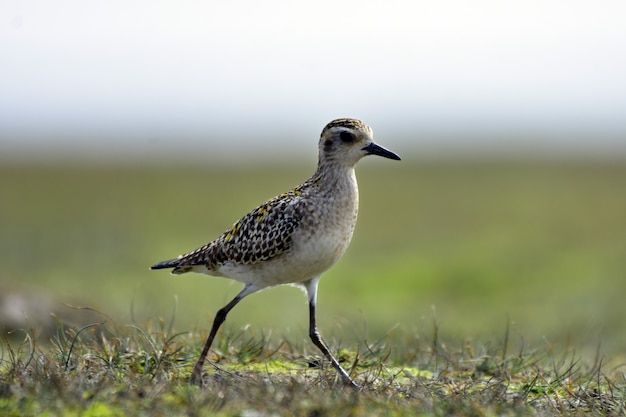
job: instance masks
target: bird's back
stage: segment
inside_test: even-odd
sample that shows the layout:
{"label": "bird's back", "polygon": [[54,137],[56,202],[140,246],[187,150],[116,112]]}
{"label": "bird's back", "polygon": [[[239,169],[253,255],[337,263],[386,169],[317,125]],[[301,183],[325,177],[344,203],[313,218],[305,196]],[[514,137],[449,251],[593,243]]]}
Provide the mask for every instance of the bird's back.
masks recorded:
{"label": "bird's back", "polygon": [[172,274],[179,274],[195,270],[216,275],[222,275],[218,272],[223,264],[241,265],[252,265],[266,261],[289,250],[292,243],[292,235],[300,223],[302,215],[302,204],[298,204],[299,196],[299,191],[295,189],[287,193],[282,194],[260,205],[243,217],[216,239],[195,250],[170,261],[165,261],[164,268],[173,267]]}
{"label": "bird's back", "polygon": [[324,184],[315,176],[289,192],[279,195],[257,207],[243,217],[216,239],[197,249],[174,259],[157,264],[152,268],[173,268],[172,274],[180,274],[192,271],[231,278],[244,283],[254,282],[261,286],[304,281],[325,271],[343,254],[352,236],[358,204],[358,192],[353,170],[343,182],[341,197],[337,197],[337,184],[333,184],[332,190],[325,190]]}

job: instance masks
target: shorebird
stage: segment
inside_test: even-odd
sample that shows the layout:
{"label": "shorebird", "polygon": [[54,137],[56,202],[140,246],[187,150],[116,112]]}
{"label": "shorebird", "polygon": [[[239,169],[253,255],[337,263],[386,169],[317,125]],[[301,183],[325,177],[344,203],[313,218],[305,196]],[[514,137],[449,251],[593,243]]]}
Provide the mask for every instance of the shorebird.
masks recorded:
{"label": "shorebird", "polygon": [[309,335],[314,345],[318,347],[347,385],[358,387],[332,354],[318,331],[316,321],[316,304],[318,283],[322,274],[332,266],[345,252],[353,235],[358,209],[358,190],[354,167],[363,156],[376,155],[400,161],[398,155],[376,144],[370,127],[359,120],[343,118],[331,121],[324,128],[320,136],[318,165],[314,175],[300,185],[262,204],[243,217],[216,239],[193,251],[153,265],[151,269],[172,269],[171,274],[194,272],[233,279],[244,284],[243,289],[227,304],[216,312],[210,332],[200,356],[192,371],[191,382],[201,386],[203,365],[218,330],[231,310],[246,296],[269,287],[285,284],[301,287],[307,293],[309,308]]}

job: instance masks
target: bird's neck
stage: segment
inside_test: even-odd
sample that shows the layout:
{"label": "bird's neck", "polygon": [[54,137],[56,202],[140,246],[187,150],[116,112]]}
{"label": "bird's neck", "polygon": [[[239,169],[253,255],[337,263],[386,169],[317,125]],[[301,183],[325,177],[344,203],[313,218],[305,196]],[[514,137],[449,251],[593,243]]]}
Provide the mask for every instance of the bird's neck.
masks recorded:
{"label": "bird's neck", "polygon": [[311,179],[320,189],[328,191],[330,193],[335,193],[340,192],[347,196],[354,193],[358,193],[356,178],[353,165],[347,165],[331,160],[319,161],[316,172]]}

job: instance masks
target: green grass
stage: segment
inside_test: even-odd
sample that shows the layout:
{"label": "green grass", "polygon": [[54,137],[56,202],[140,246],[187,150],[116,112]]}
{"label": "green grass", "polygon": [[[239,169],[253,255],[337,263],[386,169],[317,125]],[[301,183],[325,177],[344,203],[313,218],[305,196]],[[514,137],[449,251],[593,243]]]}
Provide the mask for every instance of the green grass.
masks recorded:
{"label": "green grass", "polygon": [[[314,166],[267,166],[147,167],[3,165],[0,169],[0,262],[0,309],[16,294],[25,299],[21,325],[0,317],[6,333],[11,326],[25,329],[36,341],[34,348],[22,345],[23,331],[13,332],[4,350],[0,397],[0,414],[33,414],[122,415],[136,409],[145,414],[169,414],[286,415],[284,403],[292,415],[360,414],[381,415],[413,415],[421,413],[498,414],[600,411],[604,400],[623,410],[624,379],[621,366],[626,358],[626,255],[626,163],[566,162],[422,161],[406,157],[400,164],[366,159],[358,168],[362,211],[349,253],[320,281],[319,328],[334,350],[344,349],[347,367],[359,356],[355,374],[366,388],[360,397],[337,389],[332,369],[308,369],[309,358],[318,355],[307,339],[307,310],[304,296],[294,287],[275,288],[249,297],[230,314],[212,357],[222,368],[206,391],[195,390],[184,383],[215,312],[241,288],[230,281],[197,275],[175,276],[148,270],[150,264],[204,244],[260,202],[303,181]],[[85,324],[107,322],[85,330],[74,340],[75,335]],[[246,393],[273,401],[246,400]],[[107,315],[68,306],[87,306]],[[184,406],[195,412],[177,411]]]}

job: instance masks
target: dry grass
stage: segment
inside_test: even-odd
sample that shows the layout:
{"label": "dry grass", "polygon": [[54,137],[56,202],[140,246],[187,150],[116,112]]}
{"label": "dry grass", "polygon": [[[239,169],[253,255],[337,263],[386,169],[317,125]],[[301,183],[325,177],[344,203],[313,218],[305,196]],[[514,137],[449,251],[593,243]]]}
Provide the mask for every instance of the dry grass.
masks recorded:
{"label": "dry grass", "polygon": [[500,347],[487,348],[469,343],[458,347],[447,347],[437,339],[435,330],[429,342],[417,335],[391,333],[383,339],[353,347],[333,347],[362,388],[359,392],[342,386],[333,369],[320,361],[310,347],[250,334],[244,330],[224,330],[210,358],[213,363],[205,368],[205,388],[200,389],[187,383],[203,335],[175,332],[166,320],[152,321],[143,326],[132,325],[122,326],[104,320],[81,328],[65,327],[60,321],[57,334],[48,346],[37,345],[26,331],[20,344],[4,344],[0,376],[0,414],[4,416],[57,415],[117,416],[130,415],[321,416],[325,415],[410,416],[423,414],[471,416],[483,415],[623,415],[626,411],[626,385],[619,369],[607,371],[599,358],[594,363],[585,364],[572,351],[556,354],[547,350],[507,352],[506,334]]}

